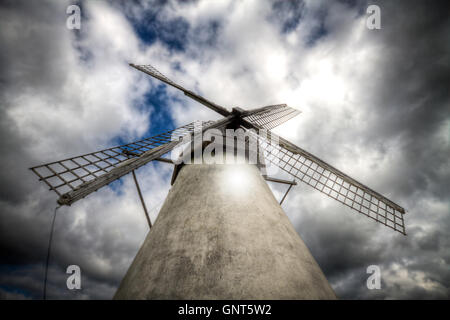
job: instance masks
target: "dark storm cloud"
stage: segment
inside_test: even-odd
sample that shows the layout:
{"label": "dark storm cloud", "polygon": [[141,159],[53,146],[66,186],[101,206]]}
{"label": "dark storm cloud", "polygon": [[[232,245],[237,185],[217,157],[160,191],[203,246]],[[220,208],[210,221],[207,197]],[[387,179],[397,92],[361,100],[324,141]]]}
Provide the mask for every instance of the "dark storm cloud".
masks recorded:
{"label": "dark storm cloud", "polygon": [[[20,94],[21,90],[52,90],[60,81],[60,76],[53,72],[52,63],[58,64],[59,43],[53,40],[58,37],[58,30],[48,28],[48,34],[41,36],[39,29],[44,28],[54,22],[55,16],[48,11],[40,9],[40,4],[36,3],[10,1],[2,3],[0,10],[0,18],[2,22],[2,27],[0,31],[0,41],[2,48],[0,55],[0,63],[2,71],[0,78],[0,151],[2,155],[0,175],[0,204],[1,208],[0,233],[0,262],[9,268],[1,270],[4,275],[14,271],[14,266],[22,264],[32,265],[36,263],[41,264],[45,251],[44,241],[36,240],[48,238],[48,231],[46,217],[41,212],[49,210],[49,194],[31,200],[30,194],[38,195],[32,191],[36,188],[36,184],[30,182],[31,173],[28,169],[36,160],[29,151],[35,137],[26,137],[20,134],[20,129],[10,118],[8,112],[11,108],[14,100]],[[34,220],[22,212],[29,203],[28,209],[34,211]]]}
{"label": "dark storm cloud", "polygon": [[[24,3],[9,1],[2,3],[2,7],[0,12],[2,23],[0,34],[0,40],[2,44],[2,49],[0,53],[0,66],[2,70],[0,77],[0,133],[2,138],[0,142],[0,151],[3,155],[0,176],[2,182],[0,188],[0,201],[17,203],[23,201],[32,188],[24,179],[29,173],[26,169],[31,163],[30,155],[27,150],[31,142],[29,138],[20,135],[20,129],[11,121],[7,112],[16,96],[23,90],[32,87],[38,90],[49,90],[57,85],[60,80],[57,74],[53,74],[52,62],[58,63],[58,49],[59,43],[53,41],[59,31],[49,29],[49,36],[39,36],[39,26],[44,26],[54,20],[55,16],[44,10],[39,10],[39,6],[35,3]],[[49,49],[48,56],[46,50],[42,50],[42,45]],[[41,81],[46,78],[52,81]],[[23,22],[29,18],[28,24]],[[13,59],[19,55],[21,59]],[[15,45],[19,42],[22,46]],[[33,52],[32,56],[27,53]]]}
{"label": "dark storm cloud", "polygon": [[291,31],[297,27],[304,13],[305,5],[303,1],[274,1],[272,5],[273,12],[268,18],[280,24],[283,32],[287,32]]}
{"label": "dark storm cloud", "polygon": [[[34,200],[29,209],[34,210],[36,219],[31,220],[29,216],[24,215],[22,205],[30,201],[29,196],[37,186],[29,181],[31,173],[27,168],[36,160],[28,151],[34,137],[25,137],[20,134],[20,130],[10,118],[8,113],[15,98],[23,90],[33,88],[37,91],[55,88],[60,80],[58,75],[53,72],[52,63],[58,63],[59,43],[54,41],[59,32],[49,28],[47,35],[41,36],[39,28],[52,24],[56,17],[48,11],[40,9],[40,4],[34,3],[10,1],[2,3],[0,10],[2,25],[0,33],[0,41],[2,45],[0,60],[2,71],[0,78],[0,135],[0,151],[2,155],[0,175],[1,182],[0,191],[1,218],[0,223],[1,263],[11,266],[24,263],[29,264],[40,263],[45,253],[44,242],[35,240],[47,238],[47,224],[40,210],[44,210],[40,203],[40,199],[48,209],[48,195]],[[13,272],[14,266],[2,272]],[[43,46],[47,49],[42,50]]]}
{"label": "dark storm cloud", "polygon": [[401,175],[408,177],[406,185],[401,185],[404,193],[419,192],[428,192],[441,198],[447,198],[450,185],[450,173],[444,170],[450,156],[450,149],[445,139],[445,128],[448,124],[450,109],[450,95],[449,91],[450,75],[450,58],[449,41],[450,23],[446,13],[450,7],[441,1],[430,3],[419,1],[401,3],[385,1],[380,3],[383,14],[383,30],[379,33],[380,41],[385,44],[386,50],[380,69],[382,80],[377,83],[374,105],[380,110],[377,123],[372,129],[372,134],[367,136],[367,142],[399,137],[402,142],[406,169]]}
{"label": "dark storm cloud", "polygon": [[[371,78],[359,89],[366,90],[367,104],[361,107],[367,114],[368,121],[363,126],[338,132],[334,135],[332,144],[319,138],[322,132],[307,134],[320,156],[332,162],[345,154],[343,150],[353,150],[357,148],[368,152],[377,151],[381,160],[394,155],[386,171],[386,175],[375,177],[370,185],[383,192],[389,191],[391,199],[399,199],[409,212],[405,215],[408,237],[394,237],[373,226],[372,222],[348,216],[348,209],[329,203],[323,211],[308,200],[314,191],[303,189],[297,193],[306,193],[292,202],[301,204],[301,211],[288,207],[295,225],[340,297],[349,298],[448,299],[450,295],[450,267],[448,263],[450,240],[450,219],[448,191],[450,187],[449,161],[450,157],[450,101],[449,97],[450,79],[450,22],[447,17],[449,10],[446,2],[404,1],[371,1],[357,3],[358,7],[376,4],[381,7],[382,30],[370,31],[367,37],[380,46],[379,59]],[[382,271],[383,290],[368,290],[365,284],[367,278],[366,269],[368,265],[379,265]],[[330,37],[339,36],[344,44],[348,35],[334,33]],[[294,219],[297,215],[301,216],[299,223]],[[291,14],[286,13],[285,17],[289,21]],[[333,19],[332,15],[323,19]],[[350,158],[354,163],[358,158]]]}
{"label": "dark storm cloud", "polygon": [[[89,26],[88,19],[82,20],[82,27],[90,31],[86,37],[79,37],[79,32],[66,29],[66,9],[69,4],[62,1],[3,1],[0,7],[0,41],[2,49],[0,53],[0,65],[2,69],[0,76],[0,151],[2,155],[0,174],[0,295],[4,298],[42,298],[44,268],[52,214],[55,207],[56,196],[39,183],[28,168],[42,162],[76,153],[86,152],[99,143],[98,139],[105,141],[114,137],[105,133],[104,128],[119,119],[117,126],[113,126],[112,134],[120,133],[120,122],[127,119],[138,126],[139,119],[133,119],[133,106],[121,110],[108,100],[111,96],[123,106],[135,99],[132,87],[124,91],[125,100],[121,100],[120,90],[106,90],[109,78],[113,76],[108,69],[99,72],[101,88],[83,90],[83,86],[95,77],[101,62],[107,62],[110,54],[118,55],[120,43],[109,49],[108,44],[96,38],[96,46],[88,46],[92,56],[87,62],[81,51],[95,34]],[[53,293],[53,297],[78,298],[110,298],[131,258],[138,246],[133,237],[127,242],[113,247],[111,239],[118,238],[117,226],[109,226],[109,232],[98,227],[101,215],[92,214],[85,229],[78,227],[84,219],[75,206],[69,215],[64,214],[64,208],[59,210],[56,222],[51,269],[49,275],[49,293]],[[69,292],[65,285],[65,268],[72,263],[82,265],[85,289],[81,292]],[[113,206],[109,213],[111,222],[123,213],[123,208]],[[132,40],[128,36],[129,57],[135,54]],[[126,26],[116,19],[117,29],[112,32],[120,33]],[[90,65],[87,74],[83,76],[83,67],[88,61]],[[87,5],[83,10],[86,18],[90,16]],[[111,65],[127,65],[125,59]],[[101,260],[101,254],[107,254],[108,262]],[[91,247],[100,254],[85,252]],[[113,265],[117,268],[109,272],[108,264]],[[102,13],[114,17],[106,8]],[[124,132],[133,129],[128,123]],[[120,76],[126,79],[128,73],[124,72]],[[93,110],[91,117],[82,119]],[[95,202],[90,209],[95,211]],[[133,211],[134,203],[128,207]],[[100,99],[95,102],[97,93]],[[120,39],[120,34],[114,39]]]}

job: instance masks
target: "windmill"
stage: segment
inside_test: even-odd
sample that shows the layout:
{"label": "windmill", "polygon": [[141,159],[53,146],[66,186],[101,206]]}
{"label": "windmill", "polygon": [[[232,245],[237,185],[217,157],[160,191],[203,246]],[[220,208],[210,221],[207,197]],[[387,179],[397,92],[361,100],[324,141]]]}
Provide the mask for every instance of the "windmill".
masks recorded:
{"label": "windmill", "polygon": [[[59,196],[58,205],[70,205],[127,174],[132,173],[151,229],[115,295],[116,299],[178,299],[334,299],[335,295],[323,273],[276,200],[265,181],[289,184],[288,192],[297,181],[301,181],[352,209],[400,233],[405,234],[404,209],[392,201],[306,151],[274,133],[269,131],[300,113],[284,104],[246,110],[235,107],[231,111],[177,84],[151,66],[129,64],[133,67],[181,91],[186,95],[223,116],[221,120],[192,123],[162,134],[130,143],[33,167],[31,170]],[[197,136],[213,129],[224,132],[228,129],[242,129],[247,136],[245,146],[256,140],[259,151],[257,165],[247,163],[234,165],[175,163],[172,179],[172,186],[155,223],[152,227],[134,171],[152,161],[175,162],[162,156],[179,147],[183,138]],[[269,176],[265,170],[266,164],[274,164],[295,179],[291,181]],[[237,185],[227,185],[226,177],[237,173],[241,180]],[[192,154],[195,148],[191,142],[189,149]],[[196,149],[204,150],[205,143]]]}

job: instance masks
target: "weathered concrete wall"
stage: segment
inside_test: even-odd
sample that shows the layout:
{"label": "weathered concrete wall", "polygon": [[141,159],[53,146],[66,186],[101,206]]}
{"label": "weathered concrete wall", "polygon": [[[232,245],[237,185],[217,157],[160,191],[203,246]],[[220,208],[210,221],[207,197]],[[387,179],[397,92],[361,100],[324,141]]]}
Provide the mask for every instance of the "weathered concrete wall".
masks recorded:
{"label": "weathered concrete wall", "polygon": [[245,165],[183,165],[153,226],[121,284],[114,298],[119,299],[336,299],[335,295],[320,268],[295,230],[255,166]]}

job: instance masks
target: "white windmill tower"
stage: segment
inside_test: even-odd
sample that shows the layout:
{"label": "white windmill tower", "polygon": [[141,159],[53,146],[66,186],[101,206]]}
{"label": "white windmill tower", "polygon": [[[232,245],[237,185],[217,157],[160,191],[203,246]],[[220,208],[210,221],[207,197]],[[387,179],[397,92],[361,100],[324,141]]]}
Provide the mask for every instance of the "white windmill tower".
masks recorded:
{"label": "white windmill tower", "polygon": [[[265,180],[290,184],[289,190],[297,181],[301,181],[358,212],[402,234],[406,234],[403,217],[405,212],[402,207],[292,143],[269,131],[300,113],[284,104],[249,110],[234,108],[230,111],[178,85],[149,65],[136,65],[131,66],[180,90],[186,95],[223,116],[222,120],[189,124],[169,132],[128,144],[33,167],[32,171],[54,191],[59,195],[58,204],[70,205],[129,173],[133,174],[137,186],[134,170],[152,161],[173,161],[161,157],[182,144],[179,139],[200,135],[212,129],[222,133],[229,129],[242,129],[243,135],[236,138],[243,141],[247,160],[240,164],[192,164],[180,163],[175,165],[172,180],[172,187],[152,227],[138,186],[138,191],[151,229],[115,295],[115,299],[332,299],[337,298],[323,273],[271,192]],[[296,180],[290,181],[267,176],[264,162],[276,165]],[[249,162],[250,144],[256,142],[258,156],[255,165]],[[208,147],[204,142],[197,146],[192,142],[188,151],[194,153]],[[239,185],[230,185],[226,179],[237,174],[240,178]],[[230,150],[224,150],[228,157]]]}

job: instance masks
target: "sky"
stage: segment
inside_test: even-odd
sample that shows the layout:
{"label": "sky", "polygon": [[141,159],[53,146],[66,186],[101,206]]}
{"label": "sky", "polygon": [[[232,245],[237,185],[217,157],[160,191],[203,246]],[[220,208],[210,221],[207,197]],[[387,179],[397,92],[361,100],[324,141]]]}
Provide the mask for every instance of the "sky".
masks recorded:
{"label": "sky", "polygon": [[[131,67],[127,63],[151,64],[177,82],[228,109],[238,106],[245,110],[282,102],[303,112],[273,131],[395,201],[407,210],[405,217],[407,237],[380,225],[305,185],[294,186],[283,204],[285,212],[319,264],[340,299],[450,299],[450,96],[450,23],[444,1],[321,1],[125,1],[2,1],[0,5],[0,152],[0,299],[42,299],[45,262],[52,219],[57,197],[27,169],[31,166],[90,152],[163,132],[196,120],[217,120],[221,116]],[[47,297],[51,299],[111,299],[149,230],[132,179],[128,174],[112,187],[106,187],[71,206],[58,208],[48,278]],[[153,222],[170,187],[171,164],[151,163],[136,171]],[[66,268],[73,263],[81,267],[82,290],[68,290]],[[73,3],[81,7],[81,29],[68,30],[66,8]],[[381,30],[366,28],[367,6],[377,4],[381,10]],[[366,285],[369,265],[379,266],[381,273],[381,289],[369,290]],[[280,200],[286,190],[285,185],[269,184],[276,198]]]}

